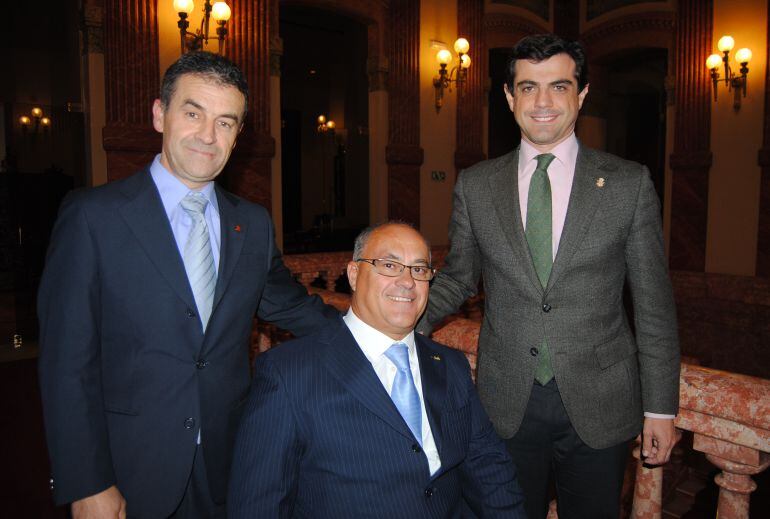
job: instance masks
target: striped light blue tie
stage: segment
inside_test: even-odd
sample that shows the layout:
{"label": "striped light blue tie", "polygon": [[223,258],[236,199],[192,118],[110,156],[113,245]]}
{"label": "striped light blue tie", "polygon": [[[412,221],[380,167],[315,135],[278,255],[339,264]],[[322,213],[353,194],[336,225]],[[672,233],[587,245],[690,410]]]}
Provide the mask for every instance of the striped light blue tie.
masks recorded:
{"label": "striped light blue tie", "polygon": [[394,363],[397,369],[391,392],[391,398],[416,439],[422,446],[421,407],[419,396],[416,389],[409,363],[409,354],[407,345],[403,343],[394,343],[385,353],[386,357]]}
{"label": "striped light blue tie", "polygon": [[181,207],[185,210],[192,220],[193,224],[184,249],[184,265],[193,294],[204,332],[205,331],[212,311],[213,300],[216,281],[216,274],[208,227],[204,215],[208,201],[202,193],[196,193],[190,192],[180,203]]}

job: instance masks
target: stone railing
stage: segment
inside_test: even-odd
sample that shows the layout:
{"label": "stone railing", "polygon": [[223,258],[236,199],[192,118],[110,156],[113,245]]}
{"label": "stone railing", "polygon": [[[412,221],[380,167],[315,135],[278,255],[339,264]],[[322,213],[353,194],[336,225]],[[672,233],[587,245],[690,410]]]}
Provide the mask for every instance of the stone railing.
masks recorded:
{"label": "stone railing", "polygon": [[[706,454],[707,459],[723,471],[714,478],[720,488],[717,515],[720,519],[748,519],[750,493],[757,488],[751,476],[760,473],[770,465],[770,380],[731,373],[682,363],[680,378],[680,408],[675,423],[678,429],[693,432],[693,448]],[[638,462],[631,517],[637,519],[658,519],[662,514],[663,468],[649,468]],[[435,340],[462,351],[471,359],[474,366],[480,326],[478,322],[457,318],[432,335]],[[557,516],[552,510],[548,518]]]}

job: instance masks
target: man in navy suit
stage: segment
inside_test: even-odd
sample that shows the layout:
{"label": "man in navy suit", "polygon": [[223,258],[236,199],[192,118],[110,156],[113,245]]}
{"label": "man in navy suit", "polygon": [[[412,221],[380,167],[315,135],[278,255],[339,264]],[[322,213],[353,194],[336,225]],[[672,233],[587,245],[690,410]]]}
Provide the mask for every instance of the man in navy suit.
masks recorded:
{"label": "man in navy suit", "polygon": [[353,259],[346,269],[353,293],[351,308],[343,320],[317,334],[276,347],[256,359],[255,376],[236,441],[228,501],[229,518],[309,517],[318,518],[359,517],[461,517],[468,506],[479,516],[523,518],[523,499],[512,462],[481,405],[472,382],[466,357],[412,331],[427,302],[429,281],[433,277],[428,246],[420,234],[407,225],[390,223],[365,230],[356,240]]}
{"label": "man in navy suit", "polygon": [[294,282],[275,246],[272,224],[266,209],[228,193],[212,182],[227,162],[244,120],[249,89],[240,70],[223,57],[200,52],[183,55],[165,74],[160,98],[152,105],[154,128],[163,134],[163,149],[149,168],[121,181],[72,194],[63,203],[51,242],[39,293],[40,339],[40,379],[55,501],[60,504],[72,502],[73,517],[223,517],[233,438],[249,383],[248,348],[253,316],[276,323],[302,336],[340,317]]}

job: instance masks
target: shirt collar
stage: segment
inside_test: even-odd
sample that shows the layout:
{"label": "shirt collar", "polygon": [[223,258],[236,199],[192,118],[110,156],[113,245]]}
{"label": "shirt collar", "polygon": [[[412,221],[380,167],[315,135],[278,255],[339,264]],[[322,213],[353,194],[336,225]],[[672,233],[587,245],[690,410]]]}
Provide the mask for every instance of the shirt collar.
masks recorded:
{"label": "shirt collar", "polygon": [[[563,167],[574,166],[576,162],[579,147],[580,146],[574,132],[571,135],[548,152],[554,155],[555,159],[559,161]],[[535,161],[537,156],[543,153],[536,148],[531,144],[522,138],[519,153],[519,174],[522,174],[524,167],[531,161]]]}
{"label": "shirt collar", "polygon": [[[171,215],[185,196],[192,191],[162,165],[160,161],[160,154],[157,154],[150,167],[150,173],[159,193],[167,215]],[[214,181],[205,183],[203,188],[199,190],[208,201],[211,208],[219,215],[217,198],[215,192]]]}
{"label": "shirt collar", "polygon": [[371,363],[379,359],[392,344],[399,342],[406,344],[410,352],[410,354],[415,351],[415,339],[413,330],[408,333],[405,337],[399,340],[395,340],[374,328],[360,319],[355,313],[351,307],[343,319],[359,346]]}

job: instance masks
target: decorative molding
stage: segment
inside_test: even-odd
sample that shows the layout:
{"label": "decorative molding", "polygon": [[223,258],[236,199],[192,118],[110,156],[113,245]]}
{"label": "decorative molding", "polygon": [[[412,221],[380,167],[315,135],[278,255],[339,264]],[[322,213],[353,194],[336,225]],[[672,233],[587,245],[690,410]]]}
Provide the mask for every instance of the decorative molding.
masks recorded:
{"label": "decorative molding", "polygon": [[713,0],[680,0],[678,4],[678,19],[676,39],[676,113],[674,143],[674,152],[670,158],[672,173],[670,265],[672,269],[695,271],[703,271],[705,266],[708,199],[708,175],[712,160],[710,149],[711,105],[711,86],[707,69],[703,65],[712,47],[713,17]]}
{"label": "decorative molding", "polygon": [[151,107],[159,89],[158,40],[156,2],[144,0],[124,0],[120,2],[106,2],[104,8],[104,43],[106,125],[103,131],[103,143],[107,157],[107,174],[110,181],[125,177],[146,166],[161,149],[152,126]]}
{"label": "decorative molding", "polygon": [[458,35],[467,38],[471,45],[469,55],[473,61],[471,66],[467,71],[467,78],[462,88],[462,95],[457,97],[455,166],[458,170],[471,166],[468,161],[476,159],[484,160],[483,145],[483,126],[484,88],[483,79],[488,77],[488,55],[482,32],[483,22],[483,4],[475,0],[458,0],[457,9],[457,17]]}
{"label": "decorative molding", "polygon": [[83,39],[83,53],[89,53],[104,54],[104,33],[103,29],[104,21],[104,10],[102,6],[91,2],[84,2],[82,9],[82,26],[81,31]]}
{"label": "decorative molding", "polygon": [[387,81],[389,97],[388,103],[389,139],[386,151],[386,161],[388,165],[388,215],[390,219],[399,219],[410,222],[419,228],[420,218],[420,168],[423,152],[419,145],[420,134],[419,85],[420,0],[392,0],[390,4],[388,27],[389,70]]}
{"label": "decorative molding", "polygon": [[[758,154],[758,163],[761,168],[759,214],[757,247],[756,270],[756,276],[770,277],[770,88],[767,87],[770,83],[770,62],[770,37],[766,44],[766,69],[768,73],[766,79],[763,136],[763,144]],[[768,30],[770,30],[770,16],[768,22]],[[770,10],[770,0],[768,1],[767,6]]]}
{"label": "decorative molding", "polygon": [[539,25],[527,19],[515,15],[496,13],[486,13],[482,19],[482,33],[484,36],[486,49],[511,47],[522,38],[528,35],[548,32],[549,29],[547,25]]}
{"label": "decorative molding", "polygon": [[588,54],[593,61],[604,55],[616,52],[621,49],[642,47],[667,48],[673,52],[676,34],[676,18],[674,13],[668,12],[653,12],[619,17],[600,24],[582,33],[580,37],[586,48]]}
{"label": "decorative molding", "polygon": [[389,68],[388,59],[383,56],[373,56],[367,59],[368,90],[371,92],[387,90],[387,80]]}

